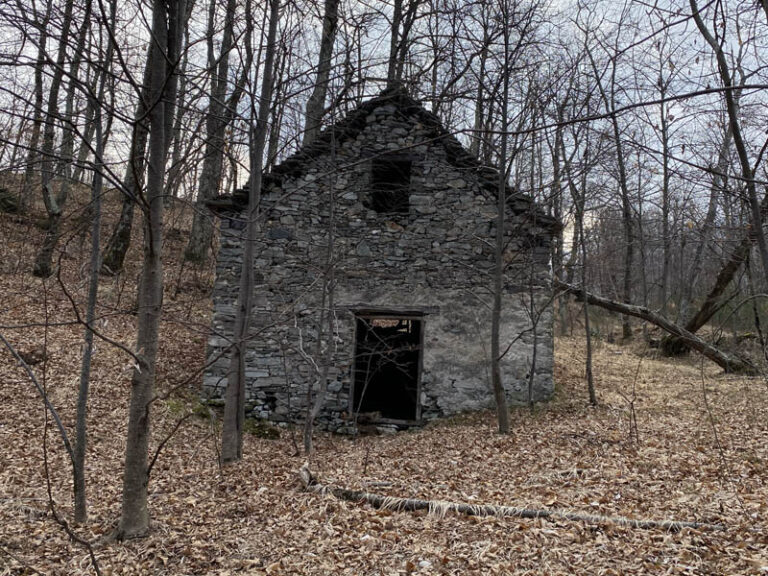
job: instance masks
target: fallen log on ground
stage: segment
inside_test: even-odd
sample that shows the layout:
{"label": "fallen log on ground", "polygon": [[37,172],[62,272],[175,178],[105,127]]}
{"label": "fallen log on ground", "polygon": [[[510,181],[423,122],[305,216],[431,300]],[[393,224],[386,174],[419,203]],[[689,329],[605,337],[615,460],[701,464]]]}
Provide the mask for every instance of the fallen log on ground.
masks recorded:
{"label": "fallen log on ground", "polygon": [[556,289],[573,294],[577,299],[586,300],[588,304],[597,306],[612,311],[640,318],[657,326],[684,343],[691,349],[700,353],[720,366],[727,373],[734,373],[755,376],[760,373],[759,369],[749,360],[724,352],[682,327],[662,316],[645,307],[618,302],[587,292],[583,289],[554,278],[554,284]]}
{"label": "fallen log on ground", "polygon": [[719,530],[726,530],[723,525],[703,522],[636,519],[571,512],[555,509],[536,509],[484,504],[477,505],[444,501],[394,497],[324,485],[318,482],[305,463],[298,472],[300,480],[305,491],[321,494],[329,494],[339,499],[357,503],[367,503],[376,508],[397,511],[415,511],[426,510],[430,513],[442,516],[449,512],[473,516],[523,518],[530,519],[541,518],[555,521],[562,520],[581,522],[591,524],[606,524],[643,529],[660,529],[672,532],[678,532],[684,528]]}

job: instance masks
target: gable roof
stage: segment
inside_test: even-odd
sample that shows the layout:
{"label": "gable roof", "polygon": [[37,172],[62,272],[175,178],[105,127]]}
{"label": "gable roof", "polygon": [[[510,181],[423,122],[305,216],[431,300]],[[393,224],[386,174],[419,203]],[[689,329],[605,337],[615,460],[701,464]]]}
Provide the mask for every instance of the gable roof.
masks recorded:
{"label": "gable roof", "polygon": [[[447,160],[452,166],[475,175],[483,186],[495,195],[498,189],[499,171],[494,167],[483,164],[459,142],[455,136],[446,130],[439,118],[433,113],[424,108],[420,102],[410,96],[402,85],[384,89],[378,96],[366,101],[338,122],[325,128],[313,142],[303,147],[276,166],[265,176],[268,180],[280,182],[286,176],[301,176],[311,165],[313,160],[326,153],[331,145],[355,138],[369,125],[369,117],[381,108],[406,119],[410,118],[422,124],[433,136],[431,142],[442,146],[445,151]],[[508,198],[508,205],[515,214],[529,213],[539,226],[551,232],[561,225],[555,218],[549,215],[536,203],[532,197],[507,186]],[[230,203],[242,205],[243,199],[230,198]],[[212,207],[221,206],[215,199],[208,204]]]}

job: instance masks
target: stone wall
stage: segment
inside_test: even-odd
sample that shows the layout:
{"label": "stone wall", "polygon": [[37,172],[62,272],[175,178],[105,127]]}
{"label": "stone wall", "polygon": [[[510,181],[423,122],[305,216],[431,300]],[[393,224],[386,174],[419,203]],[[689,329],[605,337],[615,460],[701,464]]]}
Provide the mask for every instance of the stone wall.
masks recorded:
{"label": "stone wall", "polygon": [[[354,348],[356,308],[423,311],[424,346],[421,379],[421,417],[426,419],[494,406],[489,380],[490,312],[496,196],[474,167],[457,167],[431,127],[392,105],[383,104],[366,111],[365,122],[354,137],[342,138],[269,183],[263,195],[261,229],[255,265],[256,288],[251,336],[247,354],[247,409],[251,415],[278,421],[295,421],[303,418],[308,387],[317,381],[313,363],[321,364],[326,345],[333,348],[326,407],[318,421],[330,430],[348,430]],[[553,391],[552,371],[553,351],[549,269],[549,233],[535,222],[528,202],[521,209],[510,208],[508,222],[509,242],[502,322],[502,346],[515,340],[502,362],[503,377],[511,402],[526,402],[531,380],[534,401],[548,399]],[[214,301],[215,310],[208,357],[212,364],[204,376],[204,395],[221,399],[226,382],[228,336],[232,331],[244,232],[243,214],[235,209],[222,215]],[[370,209],[372,159],[388,152],[406,153],[412,163],[408,214],[383,214]],[[323,302],[323,287],[328,267],[331,211],[333,215],[332,261],[334,282],[333,339],[318,330]],[[535,339],[536,343],[536,371],[529,379]],[[531,314],[540,316],[535,333],[531,328]]]}

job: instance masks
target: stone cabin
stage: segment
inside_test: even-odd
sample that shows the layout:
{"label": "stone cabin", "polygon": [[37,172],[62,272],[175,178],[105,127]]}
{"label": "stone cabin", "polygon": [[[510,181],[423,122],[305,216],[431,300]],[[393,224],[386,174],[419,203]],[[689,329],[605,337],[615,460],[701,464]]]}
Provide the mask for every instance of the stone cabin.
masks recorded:
{"label": "stone cabin", "polygon": [[[493,266],[498,172],[482,164],[444,129],[437,117],[399,88],[373,97],[265,176],[255,267],[256,284],[250,341],[246,356],[247,414],[281,423],[304,420],[308,386],[316,389],[327,364],[327,398],[316,422],[338,432],[352,431],[359,414],[382,425],[406,426],[457,413],[494,407],[489,362]],[[528,197],[509,190],[505,285],[501,323],[504,383],[511,403],[547,400],[553,393],[553,343],[551,301],[550,240],[557,223]],[[220,197],[209,204],[221,222],[214,294],[214,312],[203,391],[209,402],[223,401],[245,232],[246,192],[240,191],[232,196]],[[328,339],[328,308],[334,333]]]}

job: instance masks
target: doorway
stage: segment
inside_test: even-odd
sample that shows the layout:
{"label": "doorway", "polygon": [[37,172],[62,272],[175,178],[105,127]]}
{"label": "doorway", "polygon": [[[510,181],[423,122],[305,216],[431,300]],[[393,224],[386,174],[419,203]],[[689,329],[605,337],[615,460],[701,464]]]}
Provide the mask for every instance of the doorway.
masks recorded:
{"label": "doorway", "polygon": [[352,410],[354,414],[367,414],[372,420],[403,422],[416,422],[420,419],[419,386],[422,358],[423,317],[418,316],[374,315],[358,314],[356,318],[356,343]]}

